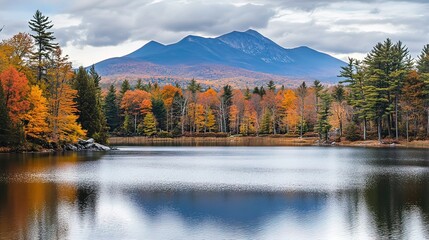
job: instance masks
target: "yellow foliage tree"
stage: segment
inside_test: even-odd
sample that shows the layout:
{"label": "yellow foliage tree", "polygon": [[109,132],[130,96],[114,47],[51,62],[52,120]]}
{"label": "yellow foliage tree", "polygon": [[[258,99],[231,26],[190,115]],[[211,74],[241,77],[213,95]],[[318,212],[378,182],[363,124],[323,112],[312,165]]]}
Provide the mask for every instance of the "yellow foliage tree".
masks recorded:
{"label": "yellow foliage tree", "polygon": [[289,89],[284,91],[282,100],[280,103],[280,108],[282,112],[282,122],[285,127],[286,127],[286,131],[288,132],[292,129],[290,128],[296,127],[299,121],[299,115],[297,111],[297,106],[298,108],[297,101],[298,99],[294,91],[293,91]]}
{"label": "yellow foliage tree", "polygon": [[28,96],[28,100],[30,103],[30,109],[23,118],[28,122],[25,126],[25,132],[26,136],[34,139],[45,140],[46,136],[49,132],[49,129],[47,121],[49,113],[48,112],[48,103],[46,98],[42,95],[42,91],[37,85],[32,87],[30,92]]}
{"label": "yellow foliage tree", "polygon": [[61,142],[75,142],[77,139],[86,135],[80,124],[77,123],[78,116],[76,114],[78,111],[74,99],[77,93],[77,91],[71,88],[71,80],[73,76],[72,66],[67,57],[62,57],[62,52],[59,46],[53,54],[52,65],[52,70],[50,71],[48,76],[49,80],[48,85],[49,83],[49,102],[48,106],[49,112],[49,126],[51,134],[51,140],[56,143]]}
{"label": "yellow foliage tree", "polygon": [[215,129],[216,122],[215,115],[214,115],[212,110],[210,109],[209,108],[206,112],[206,129],[210,132],[214,131]]}

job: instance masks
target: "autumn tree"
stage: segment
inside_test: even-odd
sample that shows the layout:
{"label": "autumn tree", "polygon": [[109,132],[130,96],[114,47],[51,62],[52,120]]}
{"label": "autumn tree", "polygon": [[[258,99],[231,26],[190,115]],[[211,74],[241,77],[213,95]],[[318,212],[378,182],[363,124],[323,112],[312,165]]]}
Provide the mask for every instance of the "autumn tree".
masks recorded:
{"label": "autumn tree", "polygon": [[28,96],[28,100],[30,103],[30,107],[29,111],[25,114],[24,118],[26,122],[25,129],[25,133],[26,137],[36,140],[43,143],[48,139],[49,129],[48,122],[47,122],[49,114],[48,109],[48,104],[47,100],[43,95],[42,90],[36,85],[31,87],[31,90]]}
{"label": "autumn tree", "polygon": [[282,92],[282,98],[280,104],[280,109],[281,113],[280,115],[282,118],[282,122],[286,129],[286,133],[290,131],[291,127],[295,127],[298,123],[299,121],[299,117],[297,113],[297,101],[298,99],[294,91],[293,91],[289,89]]}
{"label": "autumn tree", "polygon": [[4,85],[0,84],[0,146],[9,146],[10,144],[11,123],[9,116],[8,110],[6,107],[6,100],[5,95],[3,90],[3,86]]}
{"label": "autumn tree", "polygon": [[0,83],[2,84],[3,92],[5,99],[5,106],[8,110],[11,121],[16,124],[20,123],[21,120],[26,111],[29,109],[29,100],[28,102],[27,97],[29,90],[28,81],[24,74],[17,71],[14,67],[11,66],[1,73],[0,74]]}
{"label": "autumn tree", "polygon": [[152,113],[148,113],[144,118],[143,123],[143,131],[146,136],[152,136],[156,134],[156,124],[157,126],[156,120],[153,114]]}
{"label": "autumn tree", "polygon": [[26,33],[18,33],[9,39],[3,40],[0,44],[0,72],[10,65],[16,68],[20,72],[24,74],[27,78],[31,82],[33,75],[30,64],[30,60],[32,52],[33,47],[33,43],[32,39],[30,35]]}
{"label": "autumn tree", "polygon": [[182,94],[182,90],[180,88],[170,85],[165,85],[162,89],[161,91],[162,97],[166,111],[167,116],[166,119],[166,130],[168,131],[173,128],[174,122],[173,117],[174,119],[174,114],[173,105],[174,97],[177,92],[180,96]]}
{"label": "autumn tree", "polygon": [[[151,98],[151,94],[145,91],[136,89],[138,90],[130,90],[125,92],[122,99],[121,105],[121,109],[123,109],[126,115],[125,114],[126,119],[128,114],[128,116],[133,116],[134,122],[133,126],[134,126],[133,131],[136,132],[137,130],[137,124],[141,115],[141,105],[144,100],[152,99]],[[124,123],[129,124],[129,118],[128,121],[124,121]]]}
{"label": "autumn tree", "polygon": [[72,88],[73,73],[71,64],[68,60],[68,57],[63,57],[61,49],[57,47],[54,52],[51,59],[50,64],[52,71],[49,72],[47,76],[49,80],[48,94],[49,98],[48,100],[49,120],[49,130],[51,134],[51,140],[56,143],[67,142],[75,142],[79,138],[85,136],[86,132],[82,129],[81,125],[77,123],[78,115],[77,117],[78,110],[74,100],[78,92]]}
{"label": "autumn tree", "polygon": [[418,122],[422,122],[425,109],[425,105],[424,102],[426,98],[425,87],[425,83],[418,73],[415,71],[411,71],[405,79],[403,88],[403,92],[400,102],[402,110],[405,120],[405,128],[406,138],[408,142],[410,138],[409,134],[410,130],[410,121],[414,123],[414,127],[411,132],[414,132],[414,137],[417,137],[418,131]]}

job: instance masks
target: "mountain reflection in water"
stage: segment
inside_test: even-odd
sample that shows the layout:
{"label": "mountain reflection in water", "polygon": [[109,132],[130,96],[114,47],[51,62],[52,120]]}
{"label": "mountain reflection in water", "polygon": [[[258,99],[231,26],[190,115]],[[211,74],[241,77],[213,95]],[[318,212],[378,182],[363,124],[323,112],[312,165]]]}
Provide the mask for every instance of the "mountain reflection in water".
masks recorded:
{"label": "mountain reflection in water", "polygon": [[121,151],[108,153],[26,154],[0,154],[0,239],[227,239],[341,239],[356,238],[383,239],[388,238],[429,239],[429,174],[427,150],[295,147],[285,148],[263,147],[259,148],[207,147],[196,148],[188,147],[124,147]]}

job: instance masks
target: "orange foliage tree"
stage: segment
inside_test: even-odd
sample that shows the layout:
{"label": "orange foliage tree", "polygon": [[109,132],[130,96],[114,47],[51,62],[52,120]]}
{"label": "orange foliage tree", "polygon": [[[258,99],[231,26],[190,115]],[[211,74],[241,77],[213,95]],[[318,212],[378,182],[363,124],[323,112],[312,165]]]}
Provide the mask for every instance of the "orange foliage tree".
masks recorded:
{"label": "orange foliage tree", "polygon": [[14,123],[18,123],[22,118],[25,113],[29,108],[30,105],[27,99],[26,100],[29,90],[28,81],[24,74],[17,71],[14,67],[10,66],[0,74],[0,81],[3,87],[4,94],[5,98],[6,108],[8,109],[10,118]]}

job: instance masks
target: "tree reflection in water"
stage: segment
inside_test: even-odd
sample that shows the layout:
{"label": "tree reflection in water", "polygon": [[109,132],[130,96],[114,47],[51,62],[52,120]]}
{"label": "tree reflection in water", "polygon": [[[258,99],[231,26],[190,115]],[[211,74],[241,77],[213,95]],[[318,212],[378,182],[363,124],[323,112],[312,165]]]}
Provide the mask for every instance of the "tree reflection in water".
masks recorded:
{"label": "tree reflection in water", "polygon": [[[249,191],[185,189],[150,189],[136,185],[128,186],[103,182],[77,179],[71,182],[56,179],[52,171],[71,168],[79,170],[76,166],[87,161],[98,161],[103,158],[103,154],[85,154],[9,155],[8,159],[0,160],[0,239],[44,239],[125,237],[134,238],[156,238],[180,236],[173,233],[181,231],[191,238],[194,233],[206,231],[206,238],[216,235],[221,238],[225,237],[269,239],[276,234],[283,234],[291,238],[309,237],[326,239],[341,233],[343,238],[361,236],[376,239],[429,238],[429,177],[426,161],[421,160],[410,162],[402,161],[403,153],[379,154],[370,150],[365,157],[366,165],[374,167],[411,167],[416,169],[413,175],[399,171],[369,171],[364,185],[332,190],[310,191],[301,190],[293,191]],[[416,158],[423,159],[426,152],[417,153]],[[115,226],[120,220],[124,222],[121,227]],[[370,161],[378,157],[381,161]]]}

